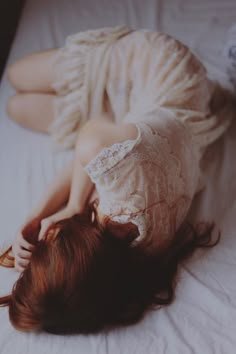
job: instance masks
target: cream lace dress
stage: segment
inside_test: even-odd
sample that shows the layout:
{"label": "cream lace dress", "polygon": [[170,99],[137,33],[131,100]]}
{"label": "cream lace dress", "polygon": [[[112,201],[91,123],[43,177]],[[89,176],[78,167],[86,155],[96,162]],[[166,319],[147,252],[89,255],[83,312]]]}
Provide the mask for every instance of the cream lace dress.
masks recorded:
{"label": "cream lace dress", "polygon": [[106,111],[111,120],[119,124],[127,122],[136,124],[138,134],[138,138],[104,148],[85,168],[96,187],[99,198],[100,211],[115,221],[122,223],[131,222],[137,225],[140,235],[135,239],[134,244],[144,240],[150,250],[171,239],[177,229],[184,220],[190,207],[193,197],[202,185],[202,173],[200,163],[206,147],[220,137],[229,126],[232,116],[232,105],[223,99],[219,87],[208,79],[203,66],[185,45],[165,34],[146,30],[133,31],[125,26],[81,32],[68,37],[65,46],[60,49],[55,64],[56,79],[53,85],[58,94],[55,106],[57,118],[51,127],[52,135],[55,141],[65,148],[73,148],[79,128],[89,119],[94,119]]}

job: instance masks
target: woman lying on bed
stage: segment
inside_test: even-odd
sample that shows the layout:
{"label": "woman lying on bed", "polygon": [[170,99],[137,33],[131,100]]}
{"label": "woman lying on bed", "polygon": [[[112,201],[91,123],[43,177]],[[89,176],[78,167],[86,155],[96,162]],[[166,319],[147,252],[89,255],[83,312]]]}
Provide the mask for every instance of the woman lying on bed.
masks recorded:
{"label": "woman lying on bed", "polygon": [[55,179],[39,205],[31,214],[19,232],[12,246],[1,258],[1,265],[12,266],[22,272],[10,295],[1,299],[1,304],[9,306],[10,319],[14,327],[22,331],[42,330],[54,333],[89,333],[98,331],[107,326],[133,323],[139,320],[147,308],[168,304],[173,300],[178,265],[198,247],[212,246],[211,237],[213,225],[195,229],[187,224],[186,217],[195,194],[204,186],[204,173],[201,163],[206,148],[222,135],[229,126],[234,111],[230,96],[221,88],[207,78],[204,67],[183,44],[165,34],[148,31],[133,31],[123,26],[79,33],[67,38],[65,47],[31,55],[20,60],[9,68],[9,80],[18,93],[8,101],[8,114],[12,119],[28,128],[52,134],[54,141],[63,148],[74,148],[74,158]]}

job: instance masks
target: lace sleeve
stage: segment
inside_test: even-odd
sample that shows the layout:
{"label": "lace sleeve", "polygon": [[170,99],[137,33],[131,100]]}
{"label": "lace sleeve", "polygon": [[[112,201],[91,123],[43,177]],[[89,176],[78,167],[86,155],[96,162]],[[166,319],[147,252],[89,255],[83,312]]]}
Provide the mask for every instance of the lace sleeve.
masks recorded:
{"label": "lace sleeve", "polygon": [[152,113],[145,115],[146,121],[136,123],[139,130],[139,135],[138,139],[124,142],[120,144],[115,144],[108,148],[103,149],[85,168],[96,185],[99,197],[99,207],[103,214],[120,223],[131,222],[138,226],[139,235],[134,241],[133,245],[143,242],[150,249],[157,247],[163,242],[170,240],[186,216],[195,193],[199,176],[198,156],[195,152],[191,134],[183,123],[177,121],[174,115],[166,114],[164,118]]}
{"label": "lace sleeve", "polygon": [[123,159],[131,152],[135,145],[139,143],[141,138],[140,134],[140,130],[137,124],[136,126],[138,130],[138,135],[136,139],[132,140],[127,140],[123,142],[116,143],[108,147],[103,148],[84,168],[90,177],[93,182],[96,183],[97,179],[103,174],[108,171],[112,168]]}

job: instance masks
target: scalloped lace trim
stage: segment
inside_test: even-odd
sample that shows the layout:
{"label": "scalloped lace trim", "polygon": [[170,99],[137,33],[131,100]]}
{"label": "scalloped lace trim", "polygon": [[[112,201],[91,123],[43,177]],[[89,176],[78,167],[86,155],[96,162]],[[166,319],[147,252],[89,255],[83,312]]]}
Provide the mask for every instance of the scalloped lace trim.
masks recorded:
{"label": "scalloped lace trim", "polygon": [[115,143],[108,147],[103,148],[84,168],[92,180],[95,181],[97,177],[101,176],[101,175],[109,170],[113,167],[127,155],[141,140],[141,132],[140,128],[137,124],[133,124],[137,127],[138,133],[137,139],[131,140],[127,140],[119,143]]}
{"label": "scalloped lace trim", "polygon": [[148,229],[147,222],[144,212],[140,212],[131,217],[127,215],[111,216],[111,219],[116,222],[123,224],[130,222],[137,226],[139,232],[139,236],[132,242],[132,245],[135,245],[141,241],[145,239],[147,232],[147,227]]}

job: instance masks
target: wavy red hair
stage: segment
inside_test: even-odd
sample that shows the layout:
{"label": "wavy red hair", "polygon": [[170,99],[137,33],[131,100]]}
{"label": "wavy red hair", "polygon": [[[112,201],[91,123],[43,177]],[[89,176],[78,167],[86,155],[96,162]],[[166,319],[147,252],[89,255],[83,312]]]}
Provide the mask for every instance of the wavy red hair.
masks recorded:
{"label": "wavy red hair", "polygon": [[[10,295],[0,299],[0,305],[9,305],[9,315],[12,325],[20,331],[45,331],[58,334],[73,333],[94,333],[108,326],[129,324],[137,322],[143,315],[148,308],[169,304],[173,300],[178,264],[187,257],[198,247],[207,247],[212,245],[211,236],[213,225],[206,227],[200,232],[196,232],[191,226],[186,224],[179,229],[172,242],[151,255],[146,255],[144,243],[134,247],[130,243],[137,235],[137,230],[132,223],[121,225],[108,220],[104,225],[100,224],[97,218],[91,223],[92,213],[97,213],[91,205],[84,213],[76,215],[69,219],[63,220],[51,227],[44,239],[37,241],[39,229],[39,220],[22,232],[28,240],[37,244],[29,264],[16,282]],[[7,252],[0,259],[2,266],[6,260]]]}

